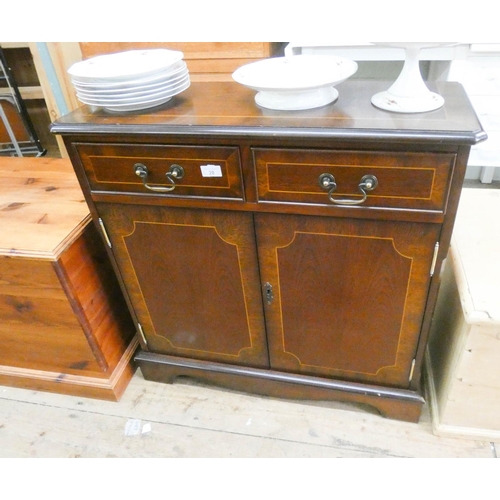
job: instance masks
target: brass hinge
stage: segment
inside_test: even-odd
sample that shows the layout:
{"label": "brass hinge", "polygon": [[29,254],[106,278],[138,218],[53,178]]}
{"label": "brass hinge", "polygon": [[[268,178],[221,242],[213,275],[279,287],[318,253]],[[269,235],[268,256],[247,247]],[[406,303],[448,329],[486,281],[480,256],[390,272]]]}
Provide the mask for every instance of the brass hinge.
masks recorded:
{"label": "brass hinge", "polygon": [[98,220],[105,239],[107,244],[110,247],[108,248],[112,248],[112,246],[106,230],[105,227],[103,220],[100,217]]}
{"label": "brass hinge", "polygon": [[143,343],[147,346],[147,341],[144,334],[142,327],[143,326],[139,323],[137,323],[138,328],[138,332],[142,339]]}
{"label": "brass hinge", "polygon": [[434,274],[435,269],[439,250],[439,242],[436,242],[434,249],[433,259],[432,260],[430,272],[430,276],[433,276]]}
{"label": "brass hinge", "polygon": [[409,381],[410,383],[413,377],[416,361],[415,357],[412,361],[410,372],[409,379]]}

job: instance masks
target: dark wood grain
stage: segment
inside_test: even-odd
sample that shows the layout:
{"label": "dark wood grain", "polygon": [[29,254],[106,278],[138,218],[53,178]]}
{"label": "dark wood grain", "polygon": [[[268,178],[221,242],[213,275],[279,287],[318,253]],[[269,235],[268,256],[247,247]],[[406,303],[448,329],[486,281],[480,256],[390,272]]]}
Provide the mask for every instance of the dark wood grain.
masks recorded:
{"label": "dark wood grain", "polygon": [[236,137],[273,138],[278,137],[303,140],[318,138],[378,142],[412,142],[429,146],[447,144],[474,144],[487,138],[461,85],[453,82],[438,82],[437,89],[445,99],[445,106],[431,113],[401,114],[387,112],[374,107],[370,101],[373,94],[388,89],[389,81],[375,81],[349,80],[337,86],[340,95],[338,101],[320,108],[295,112],[277,111],[261,108],[256,105],[254,99],[256,92],[233,82],[194,82],[189,89],[162,106],[149,110],[122,114],[110,113],[85,106],[56,121],[50,129],[57,134],[79,133],[104,135],[117,134],[145,134],[154,136],[156,141],[162,136],[172,136],[206,138],[208,134],[219,138]]}
{"label": "dark wood grain", "polygon": [[321,187],[318,182],[320,175],[326,173],[334,175],[337,186],[331,196],[336,200],[360,200],[362,196],[358,186],[364,175],[373,175],[378,179],[378,185],[374,190],[368,192],[368,198],[363,206],[375,207],[406,208],[443,211],[446,197],[447,180],[455,164],[455,154],[395,153],[390,151],[380,152],[367,152],[289,149],[255,149],[254,153],[259,189],[259,199],[263,201],[277,201],[301,203],[332,204],[328,196],[328,191]]}
{"label": "dark wood grain", "polygon": [[[185,171],[184,177],[176,181],[176,188],[165,196],[204,196],[219,198],[232,198],[243,199],[239,152],[238,148],[207,147],[195,146],[157,146],[106,144],[95,145],[91,144],[77,145],[80,158],[84,164],[89,181],[93,190],[139,193],[148,193],[141,180],[135,173],[135,164],[140,163],[148,168],[148,183],[161,187],[171,187],[172,183],[165,177],[172,164],[180,165]],[[221,175],[216,177],[203,177],[200,167],[206,165],[217,165],[221,170]]]}
{"label": "dark wood grain", "polygon": [[297,216],[259,215],[256,220],[262,281],[268,281],[274,285],[275,299],[266,309],[271,365],[277,369],[355,380],[371,381],[399,387],[408,387],[411,364],[416,351],[430,278],[429,272],[434,248],[439,236],[439,227],[432,225],[386,222],[370,222]]}
{"label": "dark wood grain", "polygon": [[99,206],[98,210],[106,225],[117,261],[144,332],[148,348],[154,351],[236,363],[246,363],[253,366],[269,366],[263,321],[256,249],[254,238],[252,216],[246,213],[172,209],[168,210],[108,204]]}

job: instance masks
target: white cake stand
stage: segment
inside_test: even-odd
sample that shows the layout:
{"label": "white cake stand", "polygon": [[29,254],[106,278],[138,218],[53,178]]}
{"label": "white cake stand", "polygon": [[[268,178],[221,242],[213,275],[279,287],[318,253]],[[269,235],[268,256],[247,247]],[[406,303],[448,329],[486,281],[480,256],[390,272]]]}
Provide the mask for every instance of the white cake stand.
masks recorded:
{"label": "white cake stand", "polygon": [[429,90],[424,82],[420,71],[419,62],[420,49],[441,46],[452,45],[451,41],[446,43],[434,42],[373,42],[378,45],[400,48],[405,49],[405,62],[402,70],[397,79],[390,88],[386,91],[375,94],[371,100],[372,104],[379,108],[389,111],[401,113],[415,113],[432,111],[442,107],[444,103],[443,97],[436,93]]}

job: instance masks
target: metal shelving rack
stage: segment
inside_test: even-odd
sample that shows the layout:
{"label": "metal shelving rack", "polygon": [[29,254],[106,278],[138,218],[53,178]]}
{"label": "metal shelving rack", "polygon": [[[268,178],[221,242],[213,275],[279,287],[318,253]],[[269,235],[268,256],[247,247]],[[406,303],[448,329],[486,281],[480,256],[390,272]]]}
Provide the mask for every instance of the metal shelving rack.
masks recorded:
{"label": "metal shelving rack", "polygon": [[0,47],[0,156],[41,156],[45,155],[46,151],[42,146],[36,132],[9,66],[2,49]]}

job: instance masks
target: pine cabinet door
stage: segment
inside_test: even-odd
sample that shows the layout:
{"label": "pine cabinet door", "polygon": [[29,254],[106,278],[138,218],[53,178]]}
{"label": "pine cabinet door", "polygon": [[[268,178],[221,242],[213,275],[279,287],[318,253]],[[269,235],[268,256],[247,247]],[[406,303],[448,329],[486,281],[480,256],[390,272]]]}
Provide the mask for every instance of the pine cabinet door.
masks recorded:
{"label": "pine cabinet door", "polygon": [[259,367],[269,367],[252,214],[246,213],[103,203],[96,205],[112,245],[112,249],[131,304],[145,337],[149,351],[199,359]]}
{"label": "pine cabinet door", "polygon": [[400,387],[407,387],[419,337],[428,291],[434,249],[439,237],[439,226],[431,224],[269,214],[256,214],[256,222],[261,278],[264,287],[265,306],[271,369]]}

